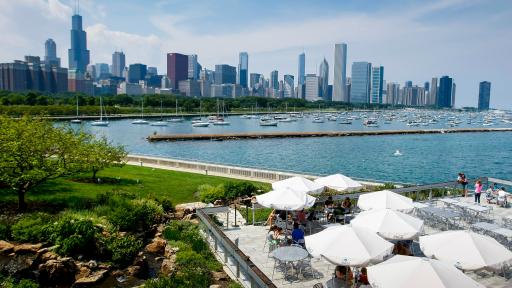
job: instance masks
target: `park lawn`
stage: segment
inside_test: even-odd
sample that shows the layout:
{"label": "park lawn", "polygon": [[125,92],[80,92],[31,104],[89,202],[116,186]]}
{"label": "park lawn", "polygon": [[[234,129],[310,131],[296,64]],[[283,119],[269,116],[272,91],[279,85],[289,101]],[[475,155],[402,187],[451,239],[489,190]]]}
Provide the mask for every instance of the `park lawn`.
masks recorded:
{"label": "park lawn", "polygon": [[[134,194],[139,197],[156,198],[167,198],[175,204],[198,201],[197,193],[197,187],[204,184],[217,185],[228,182],[242,182],[242,180],[213,176],[145,167],[126,165],[121,168],[109,168],[98,172],[97,177],[101,179],[105,179],[102,184],[88,183],[82,180],[89,180],[92,174],[83,174],[70,177],[66,177],[50,180],[31,191],[26,196],[26,202],[30,205],[31,202],[48,202],[52,203],[67,202],[77,202],[90,200],[95,198],[99,194],[112,191]],[[15,192],[9,189],[0,189],[0,202],[14,202],[18,200]],[[271,185],[258,182],[252,182],[256,185],[264,187]],[[76,179],[82,179],[78,182]]]}

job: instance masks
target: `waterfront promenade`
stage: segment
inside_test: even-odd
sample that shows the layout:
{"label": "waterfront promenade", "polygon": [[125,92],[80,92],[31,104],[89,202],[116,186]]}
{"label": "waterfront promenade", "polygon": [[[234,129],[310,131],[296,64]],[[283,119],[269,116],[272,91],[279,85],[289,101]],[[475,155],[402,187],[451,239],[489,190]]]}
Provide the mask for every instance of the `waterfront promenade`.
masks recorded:
{"label": "waterfront promenade", "polygon": [[147,140],[151,142],[158,141],[176,141],[199,140],[216,140],[214,141],[227,140],[256,139],[275,138],[293,138],[316,137],[336,137],[359,136],[382,135],[393,135],[416,134],[434,134],[457,133],[488,132],[512,132],[512,128],[453,128],[451,129],[428,129],[406,130],[395,130],[351,131],[329,131],[307,132],[293,132],[289,131],[275,132],[257,132],[235,133],[198,134],[156,134],[148,136]]}

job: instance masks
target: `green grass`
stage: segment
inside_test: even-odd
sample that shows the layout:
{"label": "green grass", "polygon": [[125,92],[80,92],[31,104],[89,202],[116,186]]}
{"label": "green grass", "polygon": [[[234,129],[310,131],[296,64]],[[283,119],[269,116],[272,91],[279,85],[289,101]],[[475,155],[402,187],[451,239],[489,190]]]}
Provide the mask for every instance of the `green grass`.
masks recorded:
{"label": "green grass", "polygon": [[[241,180],[183,172],[173,171],[127,165],[121,168],[111,168],[98,172],[97,177],[116,182],[108,181],[101,184],[78,182],[72,179],[83,179],[88,180],[92,174],[84,174],[63,178],[53,179],[37,187],[28,193],[26,199],[27,203],[34,202],[44,202],[57,203],[62,202],[79,204],[95,199],[96,195],[106,192],[113,191],[126,192],[134,195],[138,197],[157,198],[165,197],[171,200],[175,204],[198,201],[198,198],[196,194],[198,186],[203,184],[218,185],[229,181],[236,182],[243,182]],[[5,188],[0,190],[0,202],[17,202],[17,197],[14,191]],[[258,185],[268,185],[254,182]]]}

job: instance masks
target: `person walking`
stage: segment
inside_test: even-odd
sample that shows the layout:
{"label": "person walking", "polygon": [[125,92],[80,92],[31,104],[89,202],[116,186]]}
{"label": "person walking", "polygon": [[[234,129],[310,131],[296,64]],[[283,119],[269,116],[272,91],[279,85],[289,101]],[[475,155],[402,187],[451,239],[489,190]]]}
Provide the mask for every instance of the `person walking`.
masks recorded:
{"label": "person walking", "polygon": [[480,198],[483,186],[481,180],[477,180],[475,184],[475,203],[481,204],[480,203]]}
{"label": "person walking", "polygon": [[462,172],[458,174],[457,182],[462,186],[464,197],[467,197],[467,189],[466,189],[468,182],[466,177],[464,173],[463,174]]}

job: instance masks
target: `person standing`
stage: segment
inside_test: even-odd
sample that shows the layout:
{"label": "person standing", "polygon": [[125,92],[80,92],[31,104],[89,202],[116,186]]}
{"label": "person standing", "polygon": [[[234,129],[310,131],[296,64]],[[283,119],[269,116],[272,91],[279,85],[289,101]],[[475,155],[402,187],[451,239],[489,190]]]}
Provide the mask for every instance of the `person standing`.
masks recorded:
{"label": "person standing", "polygon": [[483,186],[481,182],[481,180],[477,180],[475,184],[475,203],[481,204],[480,203],[480,198]]}
{"label": "person standing", "polygon": [[466,189],[468,182],[466,177],[464,173],[463,174],[462,172],[458,174],[457,182],[462,186],[464,197],[467,197],[467,189]]}

